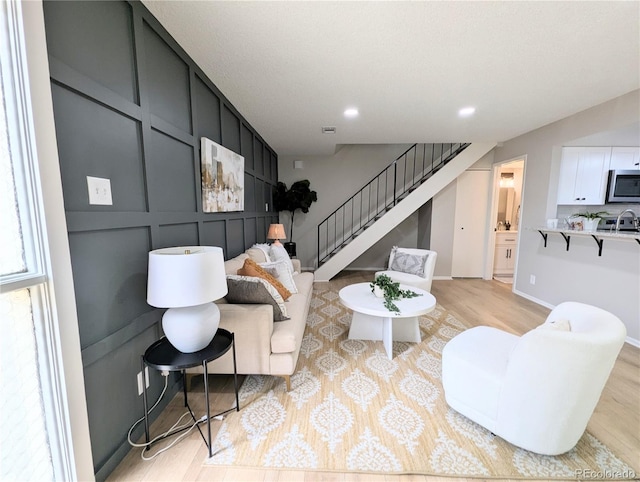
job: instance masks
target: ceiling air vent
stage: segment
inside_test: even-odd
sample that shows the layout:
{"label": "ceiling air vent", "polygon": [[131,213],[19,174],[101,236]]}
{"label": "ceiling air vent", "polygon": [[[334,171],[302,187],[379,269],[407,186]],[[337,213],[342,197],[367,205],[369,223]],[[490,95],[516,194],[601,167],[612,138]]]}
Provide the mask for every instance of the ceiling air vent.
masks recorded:
{"label": "ceiling air vent", "polygon": [[326,127],[322,127],[322,133],[325,134],[335,134],[336,132],[336,127],[332,126],[324,126]]}

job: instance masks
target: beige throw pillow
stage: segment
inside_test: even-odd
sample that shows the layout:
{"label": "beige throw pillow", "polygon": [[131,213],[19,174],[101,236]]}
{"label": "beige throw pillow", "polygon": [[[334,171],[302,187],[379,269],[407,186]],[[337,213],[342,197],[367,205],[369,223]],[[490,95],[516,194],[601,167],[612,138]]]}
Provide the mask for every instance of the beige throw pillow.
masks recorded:
{"label": "beige throw pillow", "polygon": [[291,293],[284,284],[250,258],[247,258],[244,262],[243,267],[237,271],[237,275],[256,277],[264,279],[275,287],[275,288],[284,300],[288,299],[291,295]]}
{"label": "beige throw pillow", "polygon": [[546,322],[539,326],[535,329],[547,330],[564,331],[571,331],[571,326],[569,320],[564,319],[555,320]]}

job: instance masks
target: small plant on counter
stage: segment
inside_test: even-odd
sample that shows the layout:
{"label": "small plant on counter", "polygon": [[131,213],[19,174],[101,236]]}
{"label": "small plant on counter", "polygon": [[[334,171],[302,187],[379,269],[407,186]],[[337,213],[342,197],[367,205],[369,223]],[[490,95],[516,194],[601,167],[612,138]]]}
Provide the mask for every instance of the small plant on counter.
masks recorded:
{"label": "small plant on counter", "polygon": [[605,215],[608,215],[609,213],[605,211],[593,212],[586,211],[583,213],[576,213],[571,215],[572,218],[579,217],[584,217],[584,218],[592,220],[601,218]]}
{"label": "small plant on counter", "polygon": [[384,306],[390,311],[398,313],[401,312],[394,302],[403,298],[413,298],[422,295],[409,290],[404,290],[400,289],[400,283],[392,281],[389,276],[382,274],[377,277],[374,282],[370,283],[371,291],[375,294],[376,287],[380,289],[383,293],[384,299]]}

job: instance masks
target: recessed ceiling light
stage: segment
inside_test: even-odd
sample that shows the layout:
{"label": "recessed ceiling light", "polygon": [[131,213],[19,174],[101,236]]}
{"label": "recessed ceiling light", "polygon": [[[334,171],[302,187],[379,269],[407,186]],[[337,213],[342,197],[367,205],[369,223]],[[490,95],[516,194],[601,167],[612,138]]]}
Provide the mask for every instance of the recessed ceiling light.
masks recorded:
{"label": "recessed ceiling light", "polygon": [[475,107],[466,107],[464,108],[463,108],[458,111],[458,115],[461,117],[468,117],[474,114],[476,110]]}
{"label": "recessed ceiling light", "polygon": [[358,109],[354,108],[349,108],[344,111],[344,116],[348,118],[353,118],[358,116],[359,114]]}

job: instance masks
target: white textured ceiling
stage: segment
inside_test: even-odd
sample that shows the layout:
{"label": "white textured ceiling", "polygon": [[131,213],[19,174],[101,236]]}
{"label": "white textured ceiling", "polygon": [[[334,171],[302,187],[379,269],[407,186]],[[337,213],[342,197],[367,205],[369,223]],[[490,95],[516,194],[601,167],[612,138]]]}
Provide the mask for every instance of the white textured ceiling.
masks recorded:
{"label": "white textured ceiling", "polygon": [[[145,5],[279,155],[313,155],[333,153],[339,144],[396,143],[465,141],[504,141],[640,87],[640,2],[559,2],[367,1],[363,2],[259,1],[182,1],[142,0]],[[476,116],[460,120],[457,109],[470,105],[477,107]],[[346,120],[341,113],[352,105],[361,111],[357,119]],[[335,135],[321,134],[321,126],[337,126]]]}

